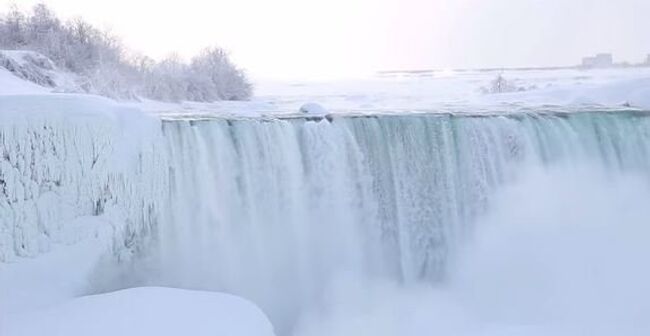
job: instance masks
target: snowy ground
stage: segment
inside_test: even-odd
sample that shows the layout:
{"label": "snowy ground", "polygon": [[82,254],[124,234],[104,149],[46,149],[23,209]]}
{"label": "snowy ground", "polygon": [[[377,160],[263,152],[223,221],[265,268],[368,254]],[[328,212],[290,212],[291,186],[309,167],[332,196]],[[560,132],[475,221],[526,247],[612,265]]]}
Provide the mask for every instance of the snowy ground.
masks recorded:
{"label": "snowy ground", "polygon": [[53,336],[91,335],[96,336],[132,336],[153,335],[158,336],[199,335],[240,335],[273,336],[272,326],[261,311],[252,304],[237,297],[225,294],[156,287],[141,287],[103,294],[77,298],[56,306],[21,314],[8,314],[0,317],[0,334],[14,336],[48,335]]}
{"label": "snowy ground", "polygon": [[[544,105],[618,105],[628,102],[632,105],[650,107],[650,68],[630,69],[578,70],[574,69],[555,70],[497,71],[445,72],[424,77],[414,76],[403,76],[381,77],[360,81],[346,81],[338,84],[328,83],[304,83],[265,85],[259,86],[258,95],[289,109],[293,109],[308,97],[334,112],[359,111],[365,112],[380,111],[454,111],[465,112],[469,109],[490,110],[502,110],[504,106],[511,108]],[[500,73],[517,87],[527,90],[522,92],[487,94],[482,92]]]}
{"label": "snowy ground", "polygon": [[[149,102],[140,104],[140,108],[169,116],[184,113],[199,115],[225,115],[246,116],[288,114],[296,114],[305,103],[318,103],[331,113],[371,113],[436,112],[471,113],[484,112],[510,112],[544,106],[572,110],[588,108],[609,108],[624,105],[646,109],[650,109],[650,68],[623,68],[586,70],[574,69],[547,70],[442,72],[426,76],[403,75],[385,76],[364,79],[315,82],[280,82],[260,81],[256,87],[256,97],[250,102],[227,102],[212,104],[195,103],[169,104]],[[489,94],[483,92],[499,74],[518,87],[526,90],[521,92]]]}

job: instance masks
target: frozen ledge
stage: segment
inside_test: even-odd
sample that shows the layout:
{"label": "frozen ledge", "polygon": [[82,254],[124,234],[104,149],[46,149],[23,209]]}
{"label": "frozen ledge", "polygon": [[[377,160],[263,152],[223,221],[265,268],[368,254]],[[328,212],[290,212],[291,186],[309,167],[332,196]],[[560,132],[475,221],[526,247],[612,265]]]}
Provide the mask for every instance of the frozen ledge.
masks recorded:
{"label": "frozen ledge", "polygon": [[183,120],[193,122],[215,120],[240,121],[244,120],[263,121],[288,120],[318,121],[325,120],[330,121],[342,118],[369,118],[392,117],[423,116],[429,116],[433,117],[448,116],[464,118],[509,117],[515,118],[522,116],[538,115],[543,116],[564,116],[587,113],[621,113],[629,115],[646,116],[650,115],[650,109],[646,109],[623,106],[591,106],[573,107],[551,106],[544,106],[536,108],[505,108],[501,110],[475,110],[467,112],[460,111],[430,110],[386,111],[367,112],[353,111],[313,115],[301,113],[288,114],[290,113],[253,116],[244,116],[201,113],[190,113],[166,114],[160,116],[164,123]]}

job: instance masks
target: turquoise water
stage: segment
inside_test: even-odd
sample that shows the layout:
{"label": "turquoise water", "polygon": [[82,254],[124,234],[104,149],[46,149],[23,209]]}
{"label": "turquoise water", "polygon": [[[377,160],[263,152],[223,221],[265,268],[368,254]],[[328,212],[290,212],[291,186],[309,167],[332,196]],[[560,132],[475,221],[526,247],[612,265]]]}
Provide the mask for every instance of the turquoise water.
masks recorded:
{"label": "turquoise water", "polygon": [[289,330],[305,310],[325,300],[325,289],[340,281],[384,279],[406,286],[449,283],[449,271],[464,248],[473,238],[481,219],[490,211],[494,197],[503,189],[517,184],[528,171],[578,170],[585,166],[603,171],[605,176],[613,178],[629,174],[650,176],[650,117],[638,111],[571,113],[525,113],[487,116],[425,114],[257,120],[178,120],[165,122],[164,131],[170,160],[171,194],[168,221],[159,227],[157,253],[161,271],[158,281],[169,285],[226,291],[247,297],[261,306],[281,330]]}

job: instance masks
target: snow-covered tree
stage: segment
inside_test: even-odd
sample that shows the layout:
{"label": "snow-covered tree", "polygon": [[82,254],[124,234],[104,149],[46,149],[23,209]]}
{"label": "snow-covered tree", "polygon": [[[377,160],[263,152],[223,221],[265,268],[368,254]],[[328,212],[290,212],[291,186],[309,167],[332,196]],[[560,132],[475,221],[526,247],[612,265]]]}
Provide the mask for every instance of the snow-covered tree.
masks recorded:
{"label": "snow-covered tree", "polygon": [[501,93],[514,91],[512,85],[500,74],[491,82],[490,91],[493,93]]}
{"label": "snow-covered tree", "polygon": [[8,13],[4,16],[0,18],[0,42],[2,46],[8,49],[16,49],[25,45],[26,41],[25,31],[26,25],[26,16],[19,10],[15,4],[10,6]]}
{"label": "snow-covered tree", "polygon": [[0,16],[0,49],[24,49],[38,52],[50,58],[58,67],[79,75],[79,86],[87,91],[116,98],[131,99],[138,96],[155,99],[173,101],[189,100],[198,101],[237,100],[248,99],[252,93],[252,88],[244,73],[231,62],[226,51],[216,47],[206,49],[188,63],[182,61],[180,57],[173,56],[157,63],[148,57],[128,52],[123,46],[119,38],[107,31],[101,31],[79,17],[63,23],[46,5],[38,4],[28,13],[23,13],[14,6],[4,16]]}
{"label": "snow-covered tree", "polygon": [[206,93],[208,100],[235,100],[248,99],[251,95],[251,86],[242,70],[238,69],[231,61],[228,55],[224,50],[217,47],[211,47],[203,50],[199,55],[192,59],[191,66],[197,78],[208,88],[212,94]]}
{"label": "snow-covered tree", "polygon": [[498,74],[496,78],[491,81],[488,87],[481,88],[481,92],[486,93],[492,94],[513,92],[520,91],[525,91],[527,88],[515,86],[514,82],[507,79],[501,74]]}

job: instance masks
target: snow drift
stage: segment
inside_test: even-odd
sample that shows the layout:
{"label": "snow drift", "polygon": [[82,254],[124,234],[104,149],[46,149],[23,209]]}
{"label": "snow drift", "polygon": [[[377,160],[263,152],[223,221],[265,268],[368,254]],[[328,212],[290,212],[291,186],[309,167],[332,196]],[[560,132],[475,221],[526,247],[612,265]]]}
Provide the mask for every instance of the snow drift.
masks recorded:
{"label": "snow drift", "polygon": [[153,335],[159,336],[196,335],[240,335],[273,336],[273,330],[270,323],[259,309],[250,303],[231,295],[175,289],[150,287],[148,288],[136,288],[104,294],[81,297],[61,305],[26,314],[13,315],[0,317],[0,331],[3,335],[20,336],[44,335],[59,336],[82,335],[107,336],[130,336]]}

